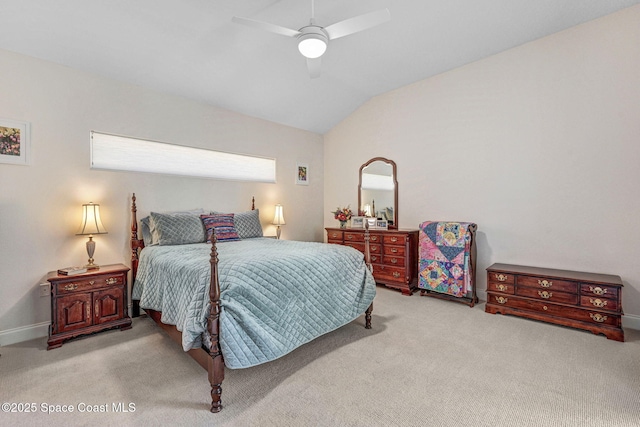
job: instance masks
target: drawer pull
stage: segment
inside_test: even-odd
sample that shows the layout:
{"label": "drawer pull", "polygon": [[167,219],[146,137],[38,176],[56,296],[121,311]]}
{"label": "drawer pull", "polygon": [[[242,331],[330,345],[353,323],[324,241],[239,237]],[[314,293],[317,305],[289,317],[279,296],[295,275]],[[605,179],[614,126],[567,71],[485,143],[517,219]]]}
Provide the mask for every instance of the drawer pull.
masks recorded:
{"label": "drawer pull", "polygon": [[503,292],[507,291],[509,287],[505,285],[501,284],[497,284],[496,286],[495,284],[496,289],[502,292]]}
{"label": "drawer pull", "polygon": [[[109,278],[106,280],[106,284],[110,285],[115,284],[119,281],[118,280],[117,278]],[[91,284],[93,284],[92,282]]]}
{"label": "drawer pull", "polygon": [[604,289],[600,287],[596,287],[590,286],[589,287],[590,292],[594,293],[594,294],[602,296],[603,295],[607,293],[607,289]]}
{"label": "drawer pull", "polygon": [[87,320],[90,319],[90,306],[88,303],[86,306],[86,316]]}
{"label": "drawer pull", "polygon": [[393,276],[394,278],[398,278],[402,275],[401,274],[397,272],[393,272]]}
{"label": "drawer pull", "polygon": [[508,276],[501,274],[496,274],[495,276],[498,281],[503,282],[507,280],[508,278]]}
{"label": "drawer pull", "polygon": [[398,252],[397,248],[391,248],[391,252],[393,253],[397,253]]}
{"label": "drawer pull", "polygon": [[538,295],[542,298],[546,299],[550,299],[551,298],[553,294],[551,292],[545,291],[538,291]]}
{"label": "drawer pull", "polygon": [[501,296],[496,296],[495,298],[498,303],[501,304],[505,304],[508,300],[509,299]]}
{"label": "drawer pull", "polygon": [[392,242],[394,243],[398,241],[398,238],[396,237],[391,237],[390,241],[391,239],[391,243]]}
{"label": "drawer pull", "polygon": [[602,323],[603,322],[607,320],[607,316],[606,315],[602,315],[598,313],[590,313],[590,317],[596,322]]}
{"label": "drawer pull", "polygon": [[371,259],[372,262],[376,262],[378,259],[378,257],[376,256],[372,256]]}
{"label": "drawer pull", "polygon": [[545,304],[543,307],[543,310],[547,311],[548,309],[548,308]]}
{"label": "drawer pull", "polygon": [[64,290],[68,291],[72,291],[77,289],[78,287],[78,285],[73,283],[71,284],[67,284],[69,285],[64,286]]}
{"label": "drawer pull", "polygon": [[372,236],[371,235],[370,240],[375,241],[377,241],[378,237],[376,236]]}
{"label": "drawer pull", "polygon": [[397,262],[397,260],[398,259],[395,258],[391,259],[391,263],[394,264],[398,263]]}
{"label": "drawer pull", "polygon": [[338,234],[337,233],[333,233],[332,236],[332,238],[337,238],[338,236]]}
{"label": "drawer pull", "polygon": [[352,240],[353,239],[353,235],[347,235],[347,239]]}
{"label": "drawer pull", "polygon": [[595,299],[590,298],[589,300],[590,302],[593,306],[601,308],[607,306],[607,301],[604,301],[600,299]]}
{"label": "drawer pull", "polygon": [[542,287],[546,288],[550,288],[552,285],[552,281],[547,281],[546,279],[544,280],[538,280],[539,285]]}

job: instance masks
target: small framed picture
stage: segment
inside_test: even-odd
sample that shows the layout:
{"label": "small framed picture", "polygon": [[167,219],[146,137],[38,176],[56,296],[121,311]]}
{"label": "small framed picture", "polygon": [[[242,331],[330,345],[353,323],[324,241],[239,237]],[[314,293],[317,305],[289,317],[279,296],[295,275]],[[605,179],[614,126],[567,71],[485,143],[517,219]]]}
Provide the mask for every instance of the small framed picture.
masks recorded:
{"label": "small framed picture", "polygon": [[365,217],[361,216],[352,216],[351,221],[351,228],[360,229],[364,228],[364,223]]}
{"label": "small framed picture", "polygon": [[308,164],[304,163],[297,163],[296,172],[296,184],[299,185],[309,185],[309,168]]}
{"label": "small framed picture", "polygon": [[375,229],[376,227],[377,219],[375,218],[366,217],[365,220],[368,224],[368,228],[371,229]]}
{"label": "small framed picture", "polygon": [[21,165],[28,165],[30,162],[30,124],[26,122],[3,119],[0,118],[0,163],[5,163]]}
{"label": "small framed picture", "polygon": [[382,229],[387,230],[388,228],[388,221],[386,220],[377,219],[376,222],[376,229]]}

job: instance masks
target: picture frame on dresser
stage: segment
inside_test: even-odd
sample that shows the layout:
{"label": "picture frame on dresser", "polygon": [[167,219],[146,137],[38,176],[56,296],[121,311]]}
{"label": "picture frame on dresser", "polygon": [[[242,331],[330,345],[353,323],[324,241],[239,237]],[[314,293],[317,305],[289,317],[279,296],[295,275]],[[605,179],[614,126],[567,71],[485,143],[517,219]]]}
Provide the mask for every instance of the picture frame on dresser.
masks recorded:
{"label": "picture frame on dresser", "polygon": [[375,218],[366,217],[365,220],[368,224],[368,228],[371,229],[376,229],[377,219]]}
{"label": "picture frame on dresser", "polygon": [[351,221],[351,228],[356,229],[363,229],[364,227],[364,223],[365,217],[361,216],[352,216]]}
{"label": "picture frame on dresser", "polygon": [[388,221],[386,220],[377,219],[375,227],[376,229],[387,230],[388,228]]}

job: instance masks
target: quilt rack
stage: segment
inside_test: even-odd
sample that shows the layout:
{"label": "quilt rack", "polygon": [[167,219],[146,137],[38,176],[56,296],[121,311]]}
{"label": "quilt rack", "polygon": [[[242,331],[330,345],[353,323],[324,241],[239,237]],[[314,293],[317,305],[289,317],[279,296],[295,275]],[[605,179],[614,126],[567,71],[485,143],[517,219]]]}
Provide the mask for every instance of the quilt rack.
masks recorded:
{"label": "quilt rack", "polygon": [[[458,302],[473,307],[478,301],[476,286],[476,259],[477,251],[475,241],[475,235],[477,228],[476,223],[440,222],[425,221],[420,225],[419,250],[419,286],[421,296],[426,296]],[[444,281],[451,276],[451,272],[439,266],[434,267],[438,262],[435,258],[448,258],[450,262],[445,263],[454,267],[466,264],[467,269],[463,267],[464,274],[471,277],[463,277],[462,281],[468,278],[468,287],[467,291],[458,295],[448,289],[446,292],[442,290],[436,291],[439,287],[432,287],[440,280]],[[434,226],[446,227],[448,225],[454,229],[450,234],[454,237],[448,241],[444,237],[442,246],[436,244],[433,231]],[[442,249],[439,257],[434,257],[432,253],[427,252]],[[455,234],[455,227],[460,231],[466,229],[465,233]],[[455,251],[454,247],[463,247],[462,251]],[[430,225],[430,233],[426,233],[425,228]],[[436,280],[431,280],[432,275],[436,276]],[[449,280],[455,283],[460,280]],[[442,234],[438,234],[438,238],[442,238]],[[431,234],[430,238],[427,234]]]}

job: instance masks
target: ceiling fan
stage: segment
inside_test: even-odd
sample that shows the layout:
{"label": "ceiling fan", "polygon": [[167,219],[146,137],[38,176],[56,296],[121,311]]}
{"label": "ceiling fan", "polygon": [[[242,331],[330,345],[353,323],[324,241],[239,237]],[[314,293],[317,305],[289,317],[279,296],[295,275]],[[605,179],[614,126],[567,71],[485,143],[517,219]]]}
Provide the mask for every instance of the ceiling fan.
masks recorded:
{"label": "ceiling fan", "polygon": [[383,9],[344,20],[325,27],[320,26],[315,23],[314,12],[314,0],[310,3],[312,7],[310,24],[297,30],[291,29],[277,25],[251,19],[233,16],[233,22],[268,31],[277,34],[298,39],[298,48],[300,52],[306,59],[308,70],[311,78],[316,78],[320,76],[321,56],[325,53],[329,41],[371,28],[390,20],[390,13],[388,9]]}

